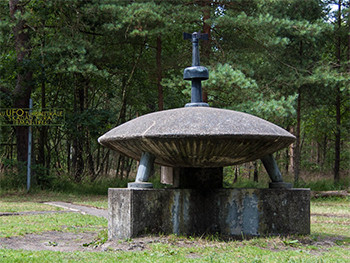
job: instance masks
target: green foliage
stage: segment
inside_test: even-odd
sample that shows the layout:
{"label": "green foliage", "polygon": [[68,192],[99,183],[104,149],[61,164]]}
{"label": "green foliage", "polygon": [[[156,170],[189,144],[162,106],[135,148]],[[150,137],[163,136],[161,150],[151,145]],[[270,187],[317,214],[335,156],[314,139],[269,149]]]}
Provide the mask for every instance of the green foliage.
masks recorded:
{"label": "green foliage", "polygon": [[107,195],[108,191],[108,188],[123,188],[127,187],[128,180],[124,179],[120,180],[121,179],[103,179],[92,182],[88,180],[77,183],[68,178],[60,177],[62,178],[56,178],[51,188],[54,191],[62,192],[66,192],[74,194],[84,195],[88,194],[97,195]]}
{"label": "green foliage", "polygon": [[251,168],[250,167],[248,168],[242,165],[243,166],[237,165],[239,166],[232,166],[226,167],[224,168],[223,177],[223,184],[224,188],[266,188],[268,187],[268,183],[270,180],[267,174],[263,173],[262,174],[259,168],[258,170],[259,178],[258,182],[253,181],[253,172]]}
{"label": "green foliage", "polygon": [[[84,184],[115,173],[118,166],[117,158],[97,144],[97,138],[110,129],[131,119],[158,109],[158,69],[161,73],[165,109],[183,107],[190,99],[190,82],[182,80],[182,72],[191,62],[191,45],[181,37],[183,31],[190,32],[202,30],[205,23],[211,27],[209,42],[201,42],[201,62],[210,69],[210,78],[202,83],[211,106],[242,111],[256,115],[289,129],[297,123],[296,117],[297,99],[301,91],[301,139],[304,143],[301,151],[302,169],[330,173],[334,166],[335,102],[338,87],[341,95],[341,170],[348,170],[350,161],[349,126],[350,121],[349,80],[347,56],[347,15],[350,9],[344,2],[341,28],[337,28],[337,16],[331,12],[327,1],[309,0],[202,1],[84,1],[80,0],[62,1],[22,1],[23,12],[18,12],[11,19],[8,2],[0,1],[0,107],[11,107],[18,73],[32,72],[31,93],[36,108],[65,108],[66,120],[62,128],[33,128],[34,135],[33,168],[34,180],[41,188],[60,189],[59,182],[71,189],[70,182],[83,180]],[[30,56],[21,63],[17,62],[16,40],[12,29],[18,21],[24,21],[29,37]],[[12,188],[25,185],[24,175],[13,170],[0,168],[2,187]],[[6,159],[16,159],[16,152],[13,146],[0,147],[0,161],[7,166]],[[1,127],[1,144],[4,137],[11,142],[16,141],[11,129]],[[341,37],[341,66],[336,65],[337,37]],[[161,38],[161,59],[157,61],[157,42]],[[124,171],[117,171],[123,178],[127,161],[122,161]]]}
{"label": "green foliage", "polygon": [[258,86],[256,82],[248,77],[240,70],[236,70],[228,64],[218,64],[213,68],[209,68],[210,74],[209,80],[205,82],[205,85],[208,90],[209,101],[213,106],[220,107],[225,107],[234,108],[248,101],[255,100],[258,89]]}
{"label": "green foliage", "polygon": [[334,183],[334,181],[330,179],[319,179],[315,181],[309,181],[305,182],[304,180],[300,180],[299,182],[294,184],[295,189],[296,188],[309,188],[313,191],[326,191],[341,190],[345,190],[349,189],[350,185],[350,178],[342,178],[339,183]]}
{"label": "green foliage", "polygon": [[0,190],[19,189],[21,189],[26,182],[26,167],[23,163],[19,163],[15,160],[9,159],[3,159],[1,164],[3,165],[3,172],[0,177]]}

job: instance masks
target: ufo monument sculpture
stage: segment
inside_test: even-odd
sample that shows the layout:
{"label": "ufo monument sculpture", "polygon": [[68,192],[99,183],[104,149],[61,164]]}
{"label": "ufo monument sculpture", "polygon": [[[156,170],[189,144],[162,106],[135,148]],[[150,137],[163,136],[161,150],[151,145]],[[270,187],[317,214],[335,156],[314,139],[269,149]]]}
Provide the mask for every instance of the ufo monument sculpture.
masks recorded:
{"label": "ufo monument sculpture", "polygon": [[[301,234],[310,234],[310,189],[294,189],[290,183],[284,182],[272,153],[289,146],[296,139],[293,135],[280,127],[265,120],[246,113],[209,107],[202,99],[201,82],[209,78],[208,69],[200,65],[199,54],[199,40],[207,40],[209,35],[195,32],[192,34],[184,33],[184,39],[190,39],[192,43],[192,66],[184,69],[184,79],[192,82],[191,101],[182,108],[155,112],[136,118],[109,131],[98,139],[99,143],[122,154],[140,161],[135,181],[129,184],[127,189],[109,188],[109,206],[108,231],[110,239],[128,238],[150,233],[200,234],[209,233],[219,233],[225,236],[245,236]],[[257,160],[261,160],[271,180],[268,189],[224,189],[222,185],[223,181],[223,167]],[[162,165],[162,181],[174,186],[170,189],[153,189],[152,183],[148,182],[154,163]]]}

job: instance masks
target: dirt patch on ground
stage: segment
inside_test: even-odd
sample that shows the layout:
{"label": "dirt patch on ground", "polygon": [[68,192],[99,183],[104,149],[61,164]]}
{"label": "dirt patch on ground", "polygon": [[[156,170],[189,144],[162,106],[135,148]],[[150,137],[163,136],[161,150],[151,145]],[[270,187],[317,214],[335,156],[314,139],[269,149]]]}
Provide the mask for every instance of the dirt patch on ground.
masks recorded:
{"label": "dirt patch on ground", "polygon": [[315,217],[319,216],[324,217],[329,217],[344,218],[350,218],[350,215],[340,214],[323,213],[312,213],[311,216],[317,216]]}
{"label": "dirt patch on ground", "polygon": [[204,245],[204,242],[198,241],[188,241],[185,239],[178,239],[175,241],[168,237],[160,237],[152,236],[142,237],[126,240],[108,241],[102,244],[101,240],[97,238],[99,233],[95,232],[75,233],[51,231],[38,234],[29,234],[24,236],[20,236],[5,238],[0,238],[0,248],[5,249],[43,250],[58,251],[65,251],[69,252],[74,251],[121,251],[141,251],[149,248],[149,245],[155,243],[163,243],[175,245],[181,247],[190,247],[196,245]]}
{"label": "dirt patch on ground", "polygon": [[311,197],[313,198],[317,198],[334,197],[341,197],[341,198],[350,196],[350,192],[349,194],[348,191],[344,190],[339,190],[337,191],[311,191]]}
{"label": "dirt patch on ground", "polygon": [[35,250],[65,251],[69,252],[74,251],[141,251],[149,249],[151,244],[160,243],[180,247],[217,247],[224,246],[226,242],[211,241],[199,239],[193,240],[193,241],[186,238],[182,238],[170,236],[158,237],[160,236],[147,236],[135,238],[127,240],[121,240],[101,242],[101,241],[98,237],[98,232],[75,233],[51,231],[38,234],[29,234],[24,236],[20,236],[5,238],[0,238],[0,249],[12,249]]}
{"label": "dirt patch on ground", "polygon": [[64,251],[74,251],[93,250],[93,247],[84,246],[84,244],[90,240],[94,240],[97,236],[96,232],[75,233],[63,232],[52,231],[50,232],[46,232],[39,234],[30,234],[23,236],[18,236],[0,239],[0,248],[7,249],[41,250]]}
{"label": "dirt patch on ground", "polygon": [[61,213],[65,213],[74,212],[72,211],[26,211],[24,212],[0,212],[0,216],[10,216],[33,215],[45,214],[49,214],[56,213],[54,214]]}
{"label": "dirt patch on ground", "polygon": [[[23,236],[4,238],[0,238],[0,248],[5,249],[43,250],[58,251],[65,251],[69,252],[76,251],[139,251],[148,250],[152,244],[158,243],[167,244],[177,247],[215,247],[219,248],[227,245],[226,241],[211,241],[199,238],[192,240],[186,238],[182,238],[169,236],[160,237],[156,236],[147,236],[126,240],[108,241],[103,243],[98,237],[98,232],[73,233],[67,232],[58,232],[52,231],[39,234],[30,234]],[[321,253],[331,247],[340,245],[336,243],[347,237],[329,237],[327,236],[314,240],[308,237],[300,238],[295,241],[284,241],[283,239],[267,240],[262,248],[275,251],[301,249],[302,247],[313,246],[319,248],[313,252],[317,254]],[[238,246],[245,246],[244,242],[238,244]],[[259,244],[254,245],[259,246]]]}

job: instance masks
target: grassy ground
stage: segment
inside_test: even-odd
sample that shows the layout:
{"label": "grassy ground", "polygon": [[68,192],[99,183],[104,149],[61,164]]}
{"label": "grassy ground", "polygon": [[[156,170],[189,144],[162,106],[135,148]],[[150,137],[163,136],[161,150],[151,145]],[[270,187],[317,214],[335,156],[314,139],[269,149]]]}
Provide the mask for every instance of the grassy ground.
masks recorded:
{"label": "grassy ground", "polygon": [[41,233],[47,231],[65,231],[69,232],[90,231],[94,231],[103,229],[108,224],[106,219],[88,215],[83,215],[76,213],[67,213],[63,214],[58,214],[29,215],[21,216],[4,216],[0,217],[0,237],[7,237],[37,233],[35,234]]}
{"label": "grassy ground", "polygon": [[194,248],[175,248],[171,245],[155,244],[147,251],[129,253],[131,252],[105,252],[101,253],[91,252],[77,252],[73,253],[44,251],[0,251],[0,259],[2,258],[3,262],[349,262],[349,252],[346,257],[343,249],[336,247],[327,249],[327,251],[317,251],[310,249],[291,249],[275,250],[263,249],[257,246],[250,246],[238,247],[231,244],[218,245],[214,247]]}
{"label": "grassy ground", "polygon": [[11,213],[21,212],[32,211],[57,211],[62,210],[61,208],[57,207],[55,207],[39,203],[31,202],[12,202],[0,201],[0,213],[6,213],[4,212]]}
{"label": "grassy ground", "polygon": [[93,203],[99,204],[103,207],[107,207],[107,192],[103,195],[94,195],[74,194],[62,192],[45,191],[41,191],[33,192],[26,194],[25,190],[20,191],[7,191],[3,193],[0,192],[0,202],[21,203],[25,203],[32,202],[41,203],[51,201],[58,201],[80,203],[84,203],[88,204],[93,205]]}
{"label": "grassy ground", "polygon": [[311,211],[312,215],[311,220],[311,232],[314,237],[331,236],[335,236],[344,237],[344,243],[350,244],[350,197],[346,198],[337,198],[317,199],[312,201],[311,206]]}
{"label": "grassy ground", "polygon": [[[130,252],[126,249],[119,251],[111,248],[106,251],[97,250],[93,252],[81,251],[67,252],[0,249],[0,262],[141,262],[350,262],[350,198],[312,199],[311,208],[311,236],[303,236],[257,238],[241,241],[225,241],[216,236],[194,237],[163,236],[157,237],[146,237],[145,239],[120,241],[120,244],[134,249]],[[39,234],[47,231],[68,232],[78,233],[89,231],[101,232],[100,238],[91,243],[99,245],[105,241],[106,233],[107,219],[73,213],[58,213],[56,214],[13,216],[0,216],[0,237],[12,237],[35,233]],[[0,196],[0,212],[42,211],[56,209],[41,203],[47,201],[64,201],[104,208],[107,208],[107,196],[75,195],[41,192],[28,195],[8,194]],[[138,252],[137,246],[142,248]]]}

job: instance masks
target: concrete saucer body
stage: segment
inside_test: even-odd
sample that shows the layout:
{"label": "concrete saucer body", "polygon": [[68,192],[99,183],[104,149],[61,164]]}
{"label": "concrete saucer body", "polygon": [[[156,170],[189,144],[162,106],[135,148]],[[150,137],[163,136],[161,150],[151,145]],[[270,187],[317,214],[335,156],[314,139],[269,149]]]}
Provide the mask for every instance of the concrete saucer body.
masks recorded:
{"label": "concrete saucer body", "polygon": [[242,112],[206,107],[187,107],[156,112],[141,116],[119,126],[106,133],[98,139],[99,143],[134,159],[139,160],[143,152],[147,152],[155,156],[154,162],[161,165],[175,167],[221,167],[248,162],[261,158],[291,144],[296,139],[293,135],[278,126],[260,118]]}

